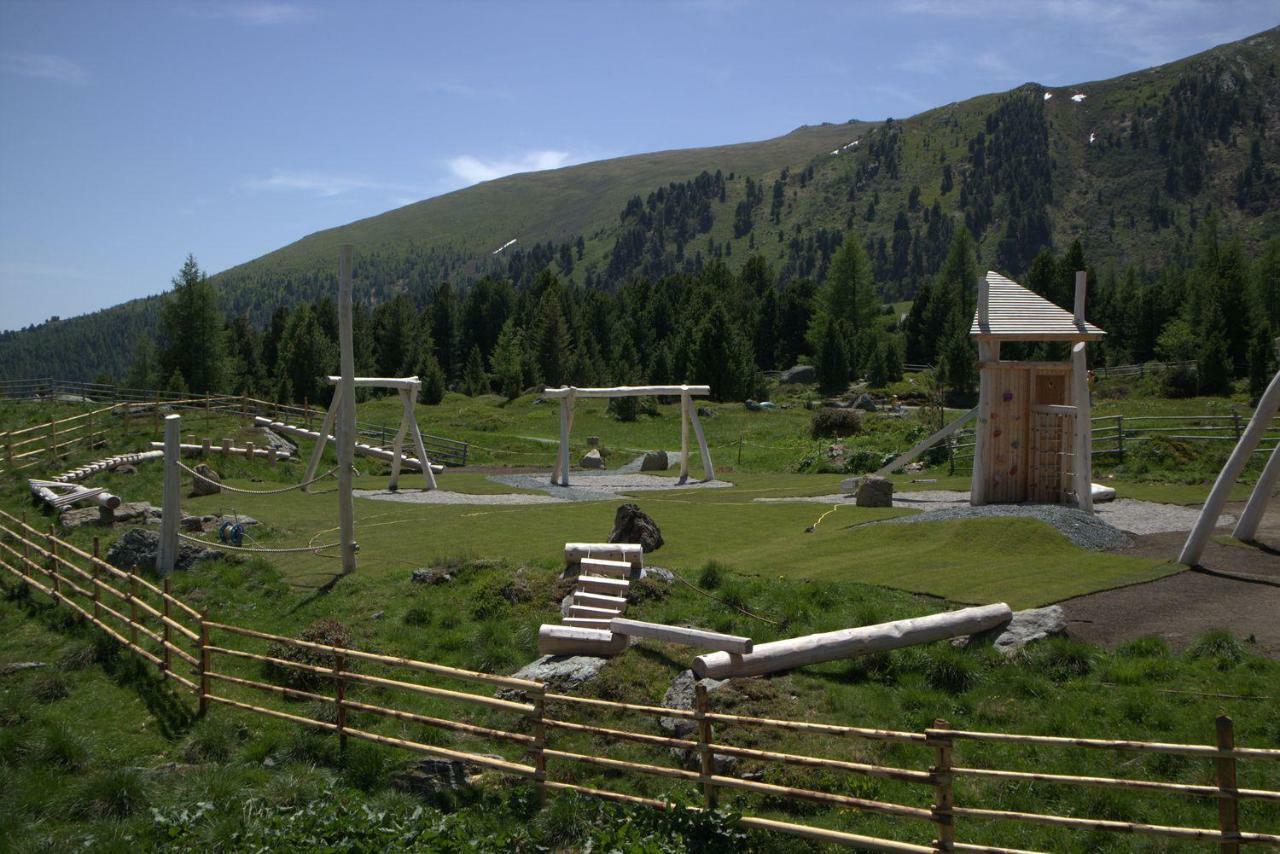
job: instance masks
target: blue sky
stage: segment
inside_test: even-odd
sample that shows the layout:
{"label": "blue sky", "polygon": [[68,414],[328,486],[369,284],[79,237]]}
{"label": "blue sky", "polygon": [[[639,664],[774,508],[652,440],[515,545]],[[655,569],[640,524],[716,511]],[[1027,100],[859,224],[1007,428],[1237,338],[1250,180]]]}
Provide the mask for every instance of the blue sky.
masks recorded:
{"label": "blue sky", "polygon": [[1279,0],[1166,0],[1162,2],[923,0],[836,3],[715,0],[663,3],[406,2],[322,3],[259,1],[149,3],[0,0],[0,330],[81,313],[164,290],[189,251],[212,273],[258,256],[307,234],[508,173],[660,149],[730,143],[779,135],[805,123],[908,116],[926,108],[1031,81],[1057,85],[1101,79],[1184,56],[1280,24]]}

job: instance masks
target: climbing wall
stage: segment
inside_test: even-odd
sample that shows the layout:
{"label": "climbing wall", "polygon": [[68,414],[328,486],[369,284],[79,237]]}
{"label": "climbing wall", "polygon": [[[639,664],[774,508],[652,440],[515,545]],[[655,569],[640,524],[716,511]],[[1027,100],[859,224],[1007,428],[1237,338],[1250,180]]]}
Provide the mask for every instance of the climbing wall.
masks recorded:
{"label": "climbing wall", "polygon": [[1015,363],[985,366],[983,370],[989,372],[991,399],[987,423],[988,459],[986,499],[989,503],[1016,503],[1026,500],[1027,480],[1027,449],[1029,398],[1029,373]]}

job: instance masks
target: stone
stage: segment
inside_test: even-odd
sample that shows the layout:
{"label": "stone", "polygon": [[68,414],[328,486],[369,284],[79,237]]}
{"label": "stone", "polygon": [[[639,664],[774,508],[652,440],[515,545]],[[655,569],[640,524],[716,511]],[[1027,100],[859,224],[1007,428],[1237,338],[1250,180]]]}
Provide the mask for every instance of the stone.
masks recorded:
{"label": "stone", "polygon": [[160,509],[147,502],[124,502],[114,510],[114,517],[116,522],[133,521],[142,521],[159,520],[161,513]]}
{"label": "stone", "polygon": [[[662,706],[673,709],[690,710],[694,709],[695,687],[698,681],[691,670],[684,670],[675,677],[663,697]],[[660,717],[659,726],[676,737],[682,738],[696,730],[696,722],[690,719],[679,717]],[[706,687],[709,694],[723,685],[729,680],[719,680],[707,678],[700,681]]]}
{"label": "stone", "polygon": [[138,470],[134,465],[126,463],[121,463],[112,468],[110,471],[117,474],[128,475],[133,475],[137,474]]}
{"label": "stone", "polygon": [[[512,675],[517,678],[541,682],[552,692],[573,693],[585,683],[597,676],[609,659],[589,656],[564,656],[544,655],[521,668]],[[513,688],[500,690],[497,694],[500,698],[509,699],[522,702],[526,699],[523,691]]]}
{"label": "stone", "polygon": [[262,426],[261,431],[265,440],[265,445],[275,449],[278,453],[291,456],[297,453],[297,446],[287,439],[281,436],[269,428]]}
{"label": "stone", "polygon": [[608,539],[608,543],[625,543],[640,544],[644,553],[650,553],[660,548],[664,543],[659,527],[653,519],[646,514],[635,503],[626,503],[617,508],[614,525]]}
{"label": "stone", "polygon": [[868,475],[862,479],[857,488],[855,496],[856,507],[892,507],[893,499],[893,486],[892,482],[882,477]]}
{"label": "stone", "polygon": [[669,466],[669,461],[667,453],[663,450],[645,452],[641,467],[641,471],[665,471]]}
{"label": "stone", "polygon": [[[160,539],[159,533],[139,528],[131,528],[107,550],[106,559],[112,565],[124,570],[151,570],[155,568]],[[212,549],[205,549],[180,540],[175,561],[175,569],[181,571],[189,570],[196,562],[223,557],[222,553]]]}
{"label": "stone", "polygon": [[605,462],[599,450],[594,448],[583,456],[580,462],[580,467],[584,469],[595,469],[599,470],[605,468]]}
{"label": "stone", "polygon": [[701,406],[696,409],[697,415],[701,418],[711,418],[715,417],[715,410],[705,406]]}
{"label": "stone", "polygon": [[1103,503],[1115,500],[1117,494],[1114,488],[1101,484],[1093,483],[1091,486],[1091,492],[1093,503]]}
{"label": "stone", "polygon": [[592,448],[596,448],[600,447],[600,438],[597,436],[588,436],[586,440],[588,447]]}
{"label": "stone", "polygon": [[96,506],[70,509],[63,512],[58,518],[59,523],[63,528],[72,529],[91,524],[109,523],[109,519],[104,521],[102,509]]}
{"label": "stone", "polygon": [[744,407],[749,411],[761,411],[761,404],[753,399],[748,399],[744,401]]}
{"label": "stone", "polygon": [[220,477],[213,469],[206,464],[202,463],[197,465],[194,469],[201,477],[193,477],[192,495],[197,497],[217,494],[221,493]]}
{"label": "stone", "polygon": [[562,618],[569,617],[571,614],[571,608],[573,605],[573,593],[569,593],[560,601],[560,611]]}
{"label": "stone", "polygon": [[974,644],[990,644],[1001,653],[1009,655],[1033,642],[1053,636],[1065,634],[1067,627],[1066,613],[1061,606],[1054,605],[1041,608],[1029,609],[1013,612],[1011,620],[1007,624],[967,637],[953,639],[952,644],[959,647],[965,647]]}
{"label": "stone", "polygon": [[390,776],[391,785],[398,790],[430,798],[466,789],[471,785],[466,772],[468,765],[460,760],[428,758],[410,762]]}
{"label": "stone", "polygon": [[879,409],[874,401],[869,395],[864,393],[859,395],[851,404],[851,408],[869,412],[874,412]]}
{"label": "stone", "polygon": [[816,372],[816,367],[812,365],[796,365],[789,369],[782,371],[779,379],[780,383],[787,384],[811,383],[816,382],[817,377]]}
{"label": "stone", "polygon": [[446,567],[424,567],[412,571],[411,577],[411,581],[415,583],[437,585],[452,581],[453,577],[450,568]]}
{"label": "stone", "polygon": [[674,573],[667,569],[659,567],[642,567],[639,576],[640,580],[650,579],[669,584],[674,583],[675,579]]}
{"label": "stone", "polygon": [[193,532],[203,532],[205,523],[204,517],[187,515],[182,517],[179,527],[182,531],[190,533]]}

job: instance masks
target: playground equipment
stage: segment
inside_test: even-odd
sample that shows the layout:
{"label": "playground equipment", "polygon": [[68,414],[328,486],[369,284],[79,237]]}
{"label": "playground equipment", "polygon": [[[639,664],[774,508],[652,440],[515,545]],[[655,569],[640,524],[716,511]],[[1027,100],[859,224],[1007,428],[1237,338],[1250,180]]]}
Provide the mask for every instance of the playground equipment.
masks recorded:
{"label": "playground equipment", "polygon": [[[997,273],[990,271],[979,281],[978,305],[970,332],[979,345],[980,383],[970,504],[1035,502],[1070,504],[1092,512],[1090,405],[1086,353],[1087,342],[1101,340],[1106,332],[1085,320],[1086,272],[1076,272],[1074,313],[1070,313]],[[1003,341],[1032,342],[1064,341],[1073,344],[1070,363],[1001,361],[1000,348]]]}
{"label": "playground equipment", "polygon": [[315,438],[316,443],[303,480],[308,481],[315,477],[326,443],[330,440],[332,427],[349,412],[352,426],[352,441],[355,433],[354,422],[355,409],[352,390],[358,387],[396,390],[403,406],[402,419],[389,452],[366,445],[353,449],[363,454],[389,460],[392,467],[388,489],[396,492],[401,468],[406,461],[403,455],[403,445],[407,431],[419,456],[411,462],[423,473],[427,491],[437,488],[435,472],[443,467],[433,467],[428,459],[413,408],[422,384],[418,377],[394,378],[348,377],[345,382],[342,377],[330,376],[327,382],[337,387],[319,432],[314,434],[301,428],[291,428],[286,425],[279,425],[284,430],[295,435],[306,434]]}
{"label": "playground equipment", "polygon": [[[1253,416],[1216,480],[1193,528],[1189,533],[1179,557],[1179,563],[1190,566],[1196,566],[1232,487],[1260,442],[1280,406],[1280,373],[1277,373],[1260,399]],[[1272,492],[1280,478],[1280,444],[1272,452],[1264,469],[1253,490],[1233,532],[1234,538],[1245,542],[1253,539]]]}
{"label": "playground equipment", "polygon": [[702,458],[704,481],[714,480],[715,474],[709,451],[696,409],[692,404],[692,397],[709,396],[709,386],[671,385],[667,386],[626,386],[602,388],[582,388],[569,386],[545,389],[543,397],[560,400],[560,441],[556,464],[550,480],[553,485],[569,486],[569,436],[572,428],[574,403],[577,398],[611,398],[653,396],[679,396],[681,400],[681,466],[679,483],[687,483],[689,472],[689,427],[691,423],[695,432]]}
{"label": "playground equipment", "polygon": [[751,652],[741,655],[720,651],[695,657],[691,668],[698,678],[722,678],[755,676],[787,670],[807,665],[847,658],[955,637],[971,635],[1007,624],[1012,618],[1012,611],[1005,602],[915,618],[786,639],[758,645]]}

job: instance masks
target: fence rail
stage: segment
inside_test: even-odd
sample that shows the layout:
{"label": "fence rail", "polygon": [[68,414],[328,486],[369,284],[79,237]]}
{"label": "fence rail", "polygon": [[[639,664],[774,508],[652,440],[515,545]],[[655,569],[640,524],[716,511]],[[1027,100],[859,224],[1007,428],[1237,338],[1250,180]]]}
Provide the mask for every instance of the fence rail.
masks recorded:
{"label": "fence rail", "polygon": [[[323,421],[325,411],[311,406],[299,406],[262,400],[244,395],[175,395],[157,390],[135,389],[100,384],[39,379],[35,380],[0,380],[0,399],[41,401],[60,400],[76,403],[106,403],[110,405],[70,417],[0,434],[0,471],[16,471],[34,466],[44,458],[55,457],[85,440],[92,442],[105,437],[105,430],[67,437],[66,433],[82,430],[84,425],[69,428],[62,426],[85,420],[92,428],[96,416],[99,428],[105,423],[104,416],[118,414],[128,419],[151,415],[158,434],[161,409],[166,408],[238,415],[248,419],[261,414],[274,420],[304,423],[309,429]],[[469,443],[423,433],[423,443],[431,460],[449,466],[466,466]],[[398,427],[357,421],[357,434],[383,448],[390,448]]]}
{"label": "fence rail", "polygon": [[[696,686],[693,709],[676,709],[551,693],[543,683],[278,635],[211,620],[170,592],[169,586],[117,568],[60,539],[0,509],[0,572],[70,609],[150,664],[194,699],[199,715],[215,705],[334,734],[343,748],[350,738],[476,766],[531,781],[544,800],[548,791],[567,791],[629,804],[668,809],[667,801],[580,784],[575,768],[602,768],[605,777],[656,778],[700,792],[704,808],[714,808],[724,792],[774,801],[797,801],[920,823],[916,836],[932,835],[928,845],[747,814],[741,825],[813,840],[884,851],[1015,851],[959,840],[977,822],[1008,822],[1086,831],[1217,842],[1223,852],[1245,844],[1280,845],[1280,828],[1240,829],[1240,801],[1280,802],[1280,791],[1237,786],[1238,763],[1280,760],[1280,749],[1236,747],[1231,718],[1218,717],[1211,744],[1181,744],[956,730],[939,720],[919,733],[711,712],[704,686]],[[1162,796],[1217,799],[1218,827],[1192,827],[999,809],[961,802],[955,782],[968,778],[1031,785],[1126,789]],[[980,754],[957,762],[957,752],[986,743],[1027,746],[1034,769],[1042,749],[1167,754],[1213,763],[1215,784],[1057,774],[986,767]],[[887,780],[920,792],[901,801],[889,795],[866,797],[734,776],[716,770],[716,756]],[[844,738],[914,749],[918,768],[818,755],[836,750]],[[804,754],[744,745],[725,736],[741,728],[831,736]],[[662,736],[600,720],[604,715],[681,718],[695,725],[686,738]],[[404,724],[454,732],[463,743],[446,748],[423,736],[407,737]],[[596,754],[600,743],[641,745],[653,751],[641,759]],[[500,696],[425,683],[423,677],[514,693]],[[264,705],[264,696],[295,704],[286,708]],[[381,721],[402,727],[393,733],[378,731]],[[261,653],[242,648],[245,643],[269,645]],[[674,751],[693,761],[672,764]],[[575,709],[584,712],[587,720],[570,720]],[[469,707],[481,720],[463,720]],[[734,806],[759,806],[755,799]]]}

